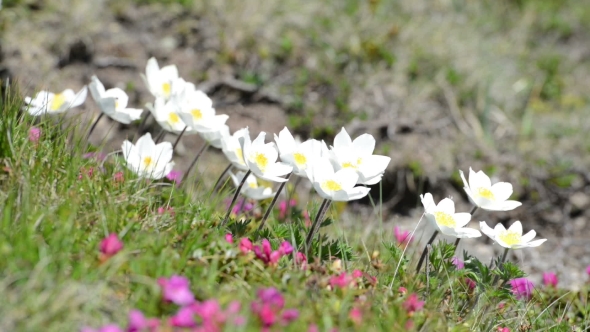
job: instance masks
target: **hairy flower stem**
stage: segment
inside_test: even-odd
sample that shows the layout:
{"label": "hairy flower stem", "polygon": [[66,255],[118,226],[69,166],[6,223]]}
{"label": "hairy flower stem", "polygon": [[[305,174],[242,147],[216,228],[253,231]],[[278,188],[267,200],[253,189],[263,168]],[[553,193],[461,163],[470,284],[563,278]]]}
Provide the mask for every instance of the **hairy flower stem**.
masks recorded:
{"label": "hairy flower stem", "polygon": [[166,132],[163,128],[158,135],[155,141],[156,144],[160,143],[161,141],[164,137],[166,133]]}
{"label": "hairy flower stem", "polygon": [[104,114],[102,111],[99,116],[97,118],[93,123],[90,128],[86,136],[85,142],[86,141],[87,143],[92,133],[96,127],[98,123],[104,115]]}
{"label": "hairy flower stem", "polygon": [[231,162],[224,170],[219,177],[215,183],[215,184],[213,187],[212,193],[216,192],[219,188],[220,190],[219,186],[221,183],[221,181],[225,175],[229,172],[232,167],[232,166]]}
{"label": "hairy flower stem", "polygon": [[209,146],[209,142],[205,142],[191,163],[185,174],[187,175],[185,175],[188,179],[188,176],[200,157]]}
{"label": "hairy flower stem", "polygon": [[454,245],[455,247],[455,253],[457,249],[460,242],[461,238],[457,238],[455,241]]}
{"label": "hairy flower stem", "polygon": [[231,214],[231,212],[235,204],[243,186],[245,184],[246,180],[249,176],[251,174],[251,170],[248,170],[244,176],[242,180],[238,186],[230,204],[228,208],[228,210],[224,219],[221,224],[221,226],[225,226],[228,221]]}
{"label": "hairy flower stem", "polygon": [[291,199],[296,192],[296,189],[301,181],[302,177],[298,176],[294,184],[292,189],[287,193],[287,205],[285,215],[285,221],[289,221],[290,220],[291,212],[291,205],[290,203]]}
{"label": "hairy flower stem", "polygon": [[151,112],[148,112],[147,114],[142,120],[138,128],[138,129],[131,140],[132,141],[134,141],[136,137],[139,137],[144,128],[147,121],[151,115]]}
{"label": "hairy flower stem", "polygon": [[[498,266],[496,267],[499,269],[503,266],[508,254],[509,250],[509,248],[505,248],[503,255],[500,261]],[[496,275],[493,280],[492,283],[492,285],[495,285],[498,280],[499,276],[500,275]]]}
{"label": "hairy flower stem", "polygon": [[265,224],[265,223],[269,216],[279,196],[289,179],[292,174],[292,172],[286,176],[287,181],[281,183],[277,191],[265,213],[257,230],[258,232],[262,230]]}
{"label": "hairy flower stem", "polygon": [[478,206],[474,206],[470,211],[469,213],[473,216],[474,213],[478,210]]}
{"label": "hairy flower stem", "polygon": [[427,251],[428,245],[431,245],[437,236],[439,232],[437,229],[433,234],[429,240],[422,253],[419,260],[416,270],[417,274],[420,270],[422,265],[427,254]]}
{"label": "hairy flower stem", "polygon": [[180,140],[185,132],[187,130],[188,126],[185,126],[181,133],[179,135],[174,143],[172,149],[173,147],[173,151],[174,150],[180,141]]}
{"label": "hairy flower stem", "polygon": [[324,199],[320,206],[313,223],[306,238],[305,247],[305,252],[307,256],[310,250],[313,239],[315,235],[319,230],[325,214],[331,202],[330,200]]}

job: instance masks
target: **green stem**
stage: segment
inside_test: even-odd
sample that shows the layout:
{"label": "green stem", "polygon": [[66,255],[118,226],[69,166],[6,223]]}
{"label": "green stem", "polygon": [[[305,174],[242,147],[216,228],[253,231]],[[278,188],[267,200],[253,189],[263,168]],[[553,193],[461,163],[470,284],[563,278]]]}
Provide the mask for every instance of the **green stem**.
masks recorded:
{"label": "green stem", "polygon": [[320,206],[313,223],[306,238],[305,247],[305,252],[307,256],[311,247],[312,242],[315,235],[319,230],[325,213],[331,202],[329,199],[324,199]]}
{"label": "green stem", "polygon": [[416,272],[418,273],[420,270],[427,253],[427,249],[428,245],[431,245],[437,236],[439,232],[440,231],[436,230],[435,231],[429,240],[422,253],[417,266]]}
{"label": "green stem", "polygon": [[[500,261],[498,266],[497,267],[498,269],[502,268],[507,257],[509,250],[509,248],[505,248],[503,255]],[[493,280],[492,285],[495,285],[498,280],[499,276],[500,275],[496,275]]]}
{"label": "green stem", "polygon": [[[257,230],[258,232],[262,230],[265,224],[265,223],[269,216],[281,192],[285,186],[289,179],[292,174],[292,172],[286,176],[286,181],[282,182],[277,191],[265,213]],[[289,205],[288,202],[287,205]]]}
{"label": "green stem", "polygon": [[231,212],[235,204],[243,186],[245,184],[246,180],[251,173],[251,170],[248,170],[245,174],[242,180],[237,188],[235,193],[229,206],[228,210],[224,219],[221,224],[221,226],[225,226],[228,221],[231,214]]}
{"label": "green stem", "polygon": [[232,163],[230,163],[224,170],[219,177],[215,183],[214,187],[213,188],[213,193],[217,191],[222,179],[229,171],[232,167]]}

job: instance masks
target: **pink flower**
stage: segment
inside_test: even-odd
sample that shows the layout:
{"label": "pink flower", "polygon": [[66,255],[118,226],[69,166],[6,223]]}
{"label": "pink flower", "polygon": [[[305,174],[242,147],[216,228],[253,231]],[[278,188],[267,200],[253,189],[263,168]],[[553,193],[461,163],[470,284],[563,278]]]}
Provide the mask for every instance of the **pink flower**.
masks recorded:
{"label": "pink flower", "polygon": [[118,172],[114,174],[113,178],[115,182],[119,183],[124,182],[124,176],[123,172]]}
{"label": "pink flower", "polygon": [[510,329],[507,327],[498,327],[497,331],[500,332],[510,332]]}
{"label": "pink flower", "polygon": [[190,289],[190,285],[188,279],[182,276],[173,275],[169,279],[163,278],[158,278],[158,284],[161,286],[163,294],[163,299],[168,302],[172,302],[180,306],[185,306],[191,304],[195,302],[194,296]]}
{"label": "pink flower", "polygon": [[359,325],[362,323],[362,313],[360,309],[356,307],[354,307],[350,310],[349,314],[349,318],[353,321],[354,324]]}
{"label": "pink flower", "polygon": [[84,175],[87,175],[88,178],[92,177],[94,172],[94,168],[92,167],[91,167],[87,169],[84,167],[83,166],[80,170],[80,172],[78,178],[79,180],[83,179]]}
{"label": "pink flower", "polygon": [[308,328],[307,332],[319,332],[319,328],[315,324],[311,324]]}
{"label": "pink flower", "polygon": [[471,290],[475,289],[476,285],[476,282],[473,280],[469,278],[465,278],[464,281],[468,288]]}
{"label": "pink flower", "polygon": [[464,268],[464,262],[457,257],[453,257],[451,260],[452,264],[455,265],[456,269],[459,270]]}
{"label": "pink flower", "polygon": [[352,275],[353,278],[357,278],[357,279],[362,277],[363,276],[363,272],[357,269],[358,270],[353,270]]}
{"label": "pink flower", "polygon": [[419,301],[417,295],[413,292],[406,300],[403,304],[404,309],[409,313],[413,313],[414,312],[422,309],[424,305],[425,301]]}
{"label": "pink flower", "polygon": [[411,236],[411,232],[409,231],[401,231],[399,227],[395,225],[394,230],[394,234],[397,242],[401,245],[405,245],[411,242],[413,239]]}
{"label": "pink flower", "polygon": [[287,324],[295,320],[299,317],[299,313],[297,309],[288,309],[284,310],[281,316],[281,319],[284,324]]}
{"label": "pink flower", "polygon": [[404,287],[400,287],[399,286],[398,291],[401,295],[405,295],[407,293],[407,289]]}
{"label": "pink flower", "polygon": [[340,288],[346,288],[350,286],[354,287],[356,283],[353,277],[345,272],[343,272],[337,276],[334,276],[330,278],[329,283],[333,290],[337,287]]}
{"label": "pink flower", "polygon": [[98,329],[88,328],[90,327],[85,327],[80,330],[80,332],[125,332],[120,327],[114,324],[108,324]]}
{"label": "pink flower", "polygon": [[299,317],[299,312],[295,309],[289,309],[283,310],[285,301],[279,291],[274,288],[269,288],[265,289],[258,290],[258,300],[251,303],[251,312],[256,315],[263,326],[263,330],[267,330],[278,322],[284,325],[288,324]]}
{"label": "pink flower", "polygon": [[280,246],[279,251],[281,254],[282,255],[289,255],[293,252],[293,248],[289,242],[285,241],[283,242],[282,242]]}
{"label": "pink flower", "polygon": [[253,250],[253,245],[251,241],[247,238],[242,238],[240,241],[239,246],[239,250],[244,254],[246,254]]}
{"label": "pink flower", "polygon": [[517,299],[524,299],[528,300],[533,296],[534,285],[531,281],[526,278],[517,278],[509,281],[510,286],[511,285],[513,293]]}
{"label": "pink flower", "polygon": [[[232,210],[232,214],[235,215],[239,215],[242,213],[247,213],[252,211],[254,207],[254,205],[246,200],[247,199],[241,199],[237,201]],[[228,208],[231,203],[231,198],[230,200],[226,200],[226,208]]]}
{"label": "pink flower", "polygon": [[195,327],[196,323],[193,310],[190,306],[186,306],[179,309],[179,310],[175,315],[170,318],[170,325],[174,327]]}
{"label": "pink flower", "polygon": [[230,233],[226,234],[225,233],[225,238],[226,242],[230,243],[228,244],[233,244],[233,235]]}
{"label": "pink flower", "polygon": [[586,273],[590,276],[590,264],[586,269]]}
{"label": "pink flower", "polygon": [[546,272],[544,273],[543,274],[543,284],[546,286],[551,286],[555,288],[556,288],[558,282],[558,278],[556,274],[551,272]]}
{"label": "pink flower", "polygon": [[278,206],[279,212],[279,219],[285,219],[287,215],[287,211],[289,207],[293,207],[296,206],[296,200],[292,199],[291,199],[288,204],[286,200],[280,202]]}
{"label": "pink flower", "polygon": [[159,326],[159,320],[154,318],[150,319],[146,319],[142,312],[138,310],[132,310],[129,314],[129,322],[127,332],[155,332]]}
{"label": "pink flower", "polygon": [[278,262],[281,256],[280,252],[276,251],[273,252],[270,243],[267,239],[263,239],[261,246],[256,245],[252,248],[257,258],[261,260],[267,264],[272,264]]}
{"label": "pink flower", "polygon": [[28,135],[29,141],[33,142],[34,143],[38,143],[39,140],[41,135],[41,129],[37,127],[32,127],[29,129],[29,133]]}
{"label": "pink flower", "polygon": [[123,247],[123,243],[119,239],[117,234],[115,233],[111,233],[111,234],[102,240],[100,244],[100,251],[104,256],[105,254],[106,258],[111,257],[118,253]]}
{"label": "pink flower", "polygon": [[180,171],[172,169],[166,176],[166,177],[168,180],[173,182],[177,184],[178,185],[180,185],[181,182],[183,177],[183,173]]}

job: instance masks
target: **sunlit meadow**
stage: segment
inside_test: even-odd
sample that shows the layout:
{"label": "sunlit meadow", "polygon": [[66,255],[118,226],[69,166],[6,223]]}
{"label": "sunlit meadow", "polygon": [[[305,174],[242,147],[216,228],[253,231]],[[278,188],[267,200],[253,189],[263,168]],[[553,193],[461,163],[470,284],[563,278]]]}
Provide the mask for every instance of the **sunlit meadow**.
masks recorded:
{"label": "sunlit meadow", "polygon": [[[216,112],[214,101],[173,65],[150,58],[141,77],[153,100],[146,105],[136,105],[122,88],[108,88],[94,75],[79,92],[60,85],[27,97],[7,83],[0,98],[0,254],[1,331],[81,331],[85,332],[196,331],[583,331],[590,329],[589,286],[573,292],[560,285],[556,271],[545,271],[541,283],[533,283],[509,257],[512,250],[534,250],[545,243],[525,220],[510,220],[507,227],[482,220],[479,214],[524,208],[513,197],[513,184],[490,177],[479,169],[455,170],[473,207],[460,212],[451,197],[437,197],[434,190],[420,194],[422,214],[409,229],[376,227],[370,244],[341,224],[341,204],[357,200],[378,189],[391,158],[375,152],[376,139],[367,133],[352,137],[345,128],[336,128],[333,140],[300,139],[288,129],[251,135],[248,127],[232,132],[226,123],[230,116]],[[120,142],[114,151],[88,141],[98,122],[102,119],[131,126],[135,134]],[[487,263],[457,248],[464,237],[501,248],[501,255]],[[191,153],[190,167],[181,170],[175,163],[175,151],[182,136],[199,135],[205,143]],[[204,181],[196,166],[207,159],[217,149],[226,158],[213,181]],[[78,108],[87,102],[102,112],[88,123]],[[313,191],[304,202],[294,192],[304,181]],[[155,118],[159,130],[145,133],[146,118]],[[379,213],[370,219],[357,222],[378,224]],[[426,223],[425,234],[416,234],[417,227]],[[590,267],[580,266],[590,279]],[[453,239],[449,243],[438,235]]]}

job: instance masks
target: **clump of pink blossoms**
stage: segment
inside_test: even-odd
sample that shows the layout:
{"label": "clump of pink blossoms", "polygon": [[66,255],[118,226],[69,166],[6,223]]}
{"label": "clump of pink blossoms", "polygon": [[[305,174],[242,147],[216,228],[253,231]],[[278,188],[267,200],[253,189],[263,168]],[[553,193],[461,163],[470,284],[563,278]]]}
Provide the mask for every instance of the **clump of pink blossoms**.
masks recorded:
{"label": "clump of pink blossoms", "polygon": [[257,258],[263,262],[268,265],[276,265],[281,258],[286,255],[290,255],[293,251],[293,248],[290,243],[286,241],[282,242],[278,249],[273,251],[270,242],[266,239],[261,240],[261,245],[253,245],[251,241],[246,238],[242,238],[239,244],[239,248],[242,253],[247,253],[251,251],[255,254]]}
{"label": "clump of pink blossoms", "polygon": [[287,325],[299,317],[299,312],[295,309],[284,309],[285,300],[278,290],[274,288],[268,288],[266,289],[260,289],[257,294],[259,299],[251,303],[251,311],[259,320],[262,326],[262,331],[269,331],[271,327],[277,324],[283,325]]}

